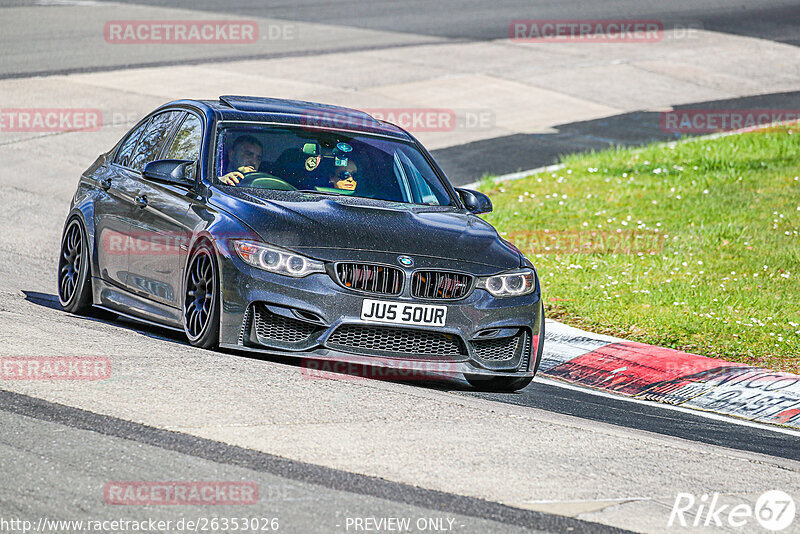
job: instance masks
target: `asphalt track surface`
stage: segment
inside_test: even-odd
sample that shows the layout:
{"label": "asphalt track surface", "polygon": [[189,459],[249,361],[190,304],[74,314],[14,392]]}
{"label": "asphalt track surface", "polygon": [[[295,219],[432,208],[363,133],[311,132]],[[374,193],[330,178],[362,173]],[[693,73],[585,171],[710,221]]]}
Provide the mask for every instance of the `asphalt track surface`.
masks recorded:
{"label": "asphalt track surface", "polygon": [[796,29],[800,22],[800,3],[793,1],[758,0],[745,3],[716,0],[674,0],[667,3],[656,0],[625,0],[612,3],[601,0],[571,0],[556,2],[544,0],[503,0],[495,2],[444,0],[433,2],[418,0],[399,2],[381,0],[364,3],[353,0],[327,3],[316,0],[269,2],[250,0],[230,5],[222,0],[213,0],[166,2],[162,0],[131,0],[132,3],[160,6],[169,6],[216,12],[226,12],[246,16],[264,15],[285,20],[320,20],[343,26],[386,31],[397,31],[453,39],[483,40],[496,39],[507,35],[509,20],[530,18],[545,19],[657,19],[669,24],[699,27],[710,30],[762,38],[792,44],[800,44]]}
{"label": "asphalt track surface", "polygon": [[[180,9],[187,12],[224,14],[231,17],[264,17],[274,22],[321,23],[343,30],[304,36],[303,41],[275,42],[257,52],[224,46],[164,51],[145,47],[116,47],[112,53],[99,54],[95,48],[80,45],[87,32],[81,21],[66,20],[53,27],[48,24],[16,31],[13,39],[0,39],[5,55],[0,60],[0,79],[157,66],[197,64],[234,60],[276,58],[399,47],[408,45],[466,43],[501,39],[508,35],[509,22],[518,19],[629,19],[660,20],[666,28],[694,28],[763,39],[800,46],[800,0],[760,0],[745,3],[727,0],[682,0],[669,2],[626,0],[610,4],[602,0],[561,2],[510,0],[489,3],[475,0],[465,3],[457,0],[396,2],[389,0],[362,2],[283,1],[279,2],[206,0],[202,1],[123,0],[117,4],[141,7]],[[470,183],[486,175],[505,174],[552,164],[565,154],[621,146],[639,146],[655,141],[673,140],[682,136],[661,130],[657,112],[642,111],[587,121],[560,124],[554,134],[517,134],[467,143],[431,151],[456,186]],[[750,97],[696,102],[674,108],[727,109],[795,109],[800,107],[800,93],[777,92]],[[10,0],[2,3],[1,7],[52,6],[79,4],[79,0]],[[146,10],[132,18],[146,19]],[[347,28],[358,32],[348,36]]]}
{"label": "asphalt track surface", "polygon": [[[367,2],[271,1],[182,0],[170,2],[159,0],[123,0],[119,3],[223,13],[245,17],[259,16],[291,21],[319,21],[345,27],[406,33],[421,36],[473,41],[497,39],[507,35],[509,20],[530,18],[549,19],[658,19],[670,25],[700,28],[800,45],[800,1],[761,0],[744,3],[716,0],[682,0],[671,2],[627,0],[610,4],[601,0],[560,2],[511,0],[492,2],[446,0],[434,2],[415,0],[404,2],[381,0]],[[630,404],[548,385],[535,383],[517,395],[473,394],[483,398],[546,409],[624,426],[793,459],[800,459],[800,449],[791,446],[792,437],[777,435],[767,429],[749,428],[649,407],[632,408]],[[464,176],[488,173],[502,173],[549,164],[563,153],[604,148],[609,145],[634,145],[657,140],[671,140],[674,136],[657,128],[654,112],[640,112],[578,123],[560,125],[556,134],[522,135],[476,142],[435,151],[436,160],[446,159],[451,167],[467,170]],[[752,108],[790,108],[800,102],[800,91],[692,104],[711,109]],[[13,78],[53,70],[60,72],[83,71],[100,68],[90,63],[65,69],[77,51],[63,48],[50,52],[51,62],[30,71],[1,73]],[[3,7],[10,7],[43,4],[32,0],[3,1]],[[344,43],[334,43],[332,50],[349,47]],[[122,68],[130,65],[120,63],[101,68]],[[153,58],[152,64],[164,64],[162,59]],[[214,59],[207,57],[192,60],[198,62]],[[537,150],[529,150],[532,140]]]}
{"label": "asphalt track surface", "polygon": [[[464,382],[454,381],[443,384],[434,382],[417,384],[419,386],[499,402],[539,409],[633,429],[740,450],[800,461],[800,450],[797,433],[787,434],[779,432],[767,425],[745,423],[740,425],[735,419],[724,417],[711,419],[700,413],[673,410],[655,403],[633,402],[615,395],[603,394],[581,387],[565,388],[553,379],[538,377],[535,381],[524,389],[514,393],[499,393],[475,391]],[[131,327],[179,343],[185,342],[181,335],[172,331],[122,319]],[[55,295],[32,294],[27,297],[32,302],[57,309],[58,305]],[[368,371],[356,365],[354,375],[368,376]],[[292,357],[278,360],[289,365],[299,365]],[[248,353],[240,353],[240,357],[254,357]]]}
{"label": "asphalt track surface", "polygon": [[745,426],[718,419],[710,419],[702,415],[670,410],[656,404],[634,403],[622,398],[610,396],[600,396],[584,388],[567,389],[550,380],[538,380],[516,394],[502,394],[482,392],[469,392],[465,394],[496,401],[532,407],[620,426],[741,450],[755,452],[800,461],[800,449],[797,445],[798,436],[778,433],[766,426]]}
{"label": "asphalt track surface", "polygon": [[[551,514],[541,513],[309,464],[61,405],[17,393],[0,391],[0,467],[4,480],[16,483],[0,485],[0,500],[4,514],[31,511],[64,519],[87,512],[80,503],[97,501],[97,491],[112,473],[119,479],[214,478],[221,480],[258,480],[271,510],[259,510],[258,516],[275,511],[307,532],[330,532],[341,528],[334,518],[359,515],[428,517],[445,515],[458,521],[464,532],[566,531],[613,532],[614,528]],[[268,5],[269,18],[306,21],[311,18],[346,27],[412,34],[418,42],[441,38],[469,41],[498,38],[507,33],[508,21],[518,18],[654,18],[735,34],[800,45],[800,2],[749,2],[746,6],[724,1],[680,2],[619,2],[610,7],[604,1],[559,3],[556,7],[546,2],[427,2],[419,0],[412,2],[281,2]],[[575,388],[562,388],[550,381],[536,381],[516,395],[474,392],[458,384],[416,386],[507,404],[548,411],[635,430],[791,460],[800,460],[797,437],[760,426],[748,426],[598,395]],[[636,144],[670,137],[652,127],[652,117],[644,112],[561,126],[557,134],[492,139],[439,150],[435,155],[466,175],[508,172],[550,163],[560,154],[615,144]],[[61,47],[45,51],[48,62],[20,62],[0,72],[5,79],[46,73],[87,71],[171,63],[167,58],[130,58],[117,64],[98,57],[95,65],[82,51]],[[172,7],[245,16],[265,16],[263,2],[188,2],[169,3]],[[790,107],[798,101],[799,93],[778,93],[742,99],[704,103],[709,107]],[[179,335],[157,328],[124,322],[115,327],[137,331],[170,343],[185,344]],[[27,301],[46,308],[57,307],[52,294],[28,293]],[[3,7],[34,5],[32,1],[3,3]],[[187,62],[215,61],[220,57],[193,57]],[[42,487],[41,479],[60,481],[51,488]],[[129,460],[129,471],[121,470],[119,456]],[[125,511],[134,518],[149,515],[141,510]],[[25,57],[25,42],[12,52]],[[167,3],[142,1],[134,4],[160,6]],[[320,511],[328,513],[326,522],[319,522]],[[397,45],[362,43],[360,47]],[[183,510],[201,516],[206,510]],[[301,56],[302,49],[283,52]],[[64,32],[69,33],[71,21],[65,21]],[[346,41],[333,47],[349,49]],[[513,155],[515,168],[506,166]]]}
{"label": "asphalt track surface", "polygon": [[[319,532],[346,531],[345,517],[382,517],[448,518],[459,532],[623,532],[615,528],[556,515],[515,508],[474,498],[463,497],[330,469],[138,424],[7,392],[0,391],[0,421],[4,428],[14,429],[0,437],[0,466],[8,480],[16,480],[18,485],[0,490],[5,506],[24,508],[39,499],[46,501],[49,493],[64,492],[74,499],[96,500],[111,471],[122,481],[133,479],[161,480],[202,475],[204,479],[254,481],[259,485],[260,503],[245,513],[250,517],[278,518],[288,531]],[[34,504],[43,516],[62,519],[80,519],[70,502],[59,499],[57,506]],[[127,519],[172,518],[170,514],[139,509],[134,512],[119,514]],[[43,475],[64,485],[43,491],[35,485],[36,478]],[[208,512],[197,506],[182,509],[184,518],[208,517]],[[241,506],[214,511],[220,517],[242,517]],[[79,466],[92,466],[80,474],[77,488],[73,484]],[[127,457],[128,469],[119,469],[119,456]],[[48,470],[55,468],[61,471],[56,477]],[[20,460],[29,460],[31,464],[23,466]]]}
{"label": "asphalt track surface", "polygon": [[[601,394],[588,388],[574,386],[566,389],[553,379],[538,377],[528,387],[515,393],[499,393],[476,391],[464,382],[453,380],[445,383],[433,382],[417,383],[417,387],[424,387],[482,399],[544,410],[637,430],[643,431],[740,450],[800,461],[800,447],[798,443],[798,433],[782,433],[767,425],[755,424],[726,417],[708,418],[702,413],[672,410],[665,406],[650,402],[632,402],[618,395]],[[134,329],[177,343],[185,343],[182,334],[122,318],[123,323]],[[30,294],[27,299],[35,303],[55,309],[59,308],[56,295]],[[361,366],[350,366],[354,376],[369,376],[369,371]],[[292,358],[269,358],[290,365],[299,365],[298,361]],[[243,351],[237,354],[242,357],[261,359]],[[113,325],[118,322],[108,321]]]}
{"label": "asphalt track surface", "polygon": [[[796,0],[757,0],[744,3],[727,0],[675,0],[667,3],[656,0],[624,0],[612,3],[601,0],[552,2],[545,0],[501,0],[496,2],[447,0],[433,2],[418,0],[399,2],[388,0],[361,2],[353,0],[330,2],[316,0],[263,2],[258,0],[227,2],[223,0],[177,0],[122,0],[116,3],[159,8],[173,8],[245,17],[263,17],[286,21],[317,22],[349,28],[408,34],[415,37],[469,41],[493,40],[507,37],[510,21],[521,19],[627,19],[660,20],[667,27],[688,27],[760,38],[800,46],[800,3]],[[34,64],[23,62],[1,70],[3,76],[21,76],[51,72],[65,73],[146,65],[169,64],[169,57],[153,57],[151,53],[141,56],[114,57],[109,61],[77,46],[75,42],[66,46],[58,39],[77,30],[72,21],[65,21],[64,27],[56,29],[50,43],[43,41],[35,28],[31,28],[32,42],[6,43],[8,56],[4,62],[10,62],[18,49],[22,58],[34,42],[37,49],[44,47],[46,60]],[[77,4],[78,0],[5,0],[0,7],[16,7]],[[326,50],[353,49],[354,44],[345,37],[340,42],[326,42]],[[364,43],[358,46],[366,49],[394,45],[394,43]],[[276,53],[316,53],[316,49],[294,49]],[[192,58],[197,62],[220,60],[214,55]],[[247,52],[238,52],[231,57],[247,57]]]}

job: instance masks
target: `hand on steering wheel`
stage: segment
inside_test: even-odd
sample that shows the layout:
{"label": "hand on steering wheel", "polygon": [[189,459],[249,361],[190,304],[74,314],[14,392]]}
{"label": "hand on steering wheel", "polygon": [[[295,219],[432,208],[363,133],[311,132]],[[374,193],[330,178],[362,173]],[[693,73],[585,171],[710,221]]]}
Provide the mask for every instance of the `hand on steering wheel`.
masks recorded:
{"label": "hand on steering wheel", "polygon": [[244,173],[252,173],[257,172],[255,168],[251,166],[242,166],[237,169],[237,171],[232,171],[220,177],[219,180],[225,184],[233,186],[238,184],[242,180],[244,179]]}
{"label": "hand on steering wheel", "polygon": [[297,189],[289,183],[268,173],[255,170],[253,167],[241,167],[237,170],[220,177],[220,181],[228,185],[238,185],[249,187],[277,190],[291,191]]}

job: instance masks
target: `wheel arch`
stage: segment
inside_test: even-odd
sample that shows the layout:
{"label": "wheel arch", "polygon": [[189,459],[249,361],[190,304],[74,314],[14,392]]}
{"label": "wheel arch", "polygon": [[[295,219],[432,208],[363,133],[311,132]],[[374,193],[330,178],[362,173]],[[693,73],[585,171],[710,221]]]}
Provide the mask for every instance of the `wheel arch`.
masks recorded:
{"label": "wheel arch", "polygon": [[[189,244],[188,243],[186,258],[183,264],[182,269],[183,274],[181,280],[181,294],[180,304],[182,308],[185,304],[186,280],[187,274],[192,256],[203,243],[207,243],[211,247],[214,252],[215,257],[219,257],[220,253],[219,249],[214,238],[208,231],[204,230],[193,235]],[[220,273],[220,287],[221,285],[221,266],[218,261],[218,270]]]}
{"label": "wheel arch", "polygon": [[83,202],[74,206],[70,211],[65,219],[62,229],[61,235],[63,236],[64,232],[71,221],[76,218],[80,220],[86,233],[89,254],[90,278],[95,278],[99,277],[100,270],[98,260],[94,211],[94,204],[88,199]]}

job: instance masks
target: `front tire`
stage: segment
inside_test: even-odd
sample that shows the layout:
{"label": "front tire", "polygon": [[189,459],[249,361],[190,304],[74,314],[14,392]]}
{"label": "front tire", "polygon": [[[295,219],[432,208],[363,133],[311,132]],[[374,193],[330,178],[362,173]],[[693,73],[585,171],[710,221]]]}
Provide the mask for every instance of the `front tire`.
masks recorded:
{"label": "front tire", "polygon": [[88,242],[83,224],[79,218],[73,217],[66,226],[62,237],[58,268],[58,295],[60,304],[65,311],[75,314],[84,315],[91,309],[92,303]]}
{"label": "front tire", "polygon": [[474,388],[480,391],[499,392],[511,393],[522,389],[528,386],[534,377],[492,377],[488,378],[478,375],[465,375],[467,382]]}
{"label": "front tire", "polygon": [[219,276],[215,250],[209,243],[203,242],[194,251],[187,265],[184,286],[183,320],[185,333],[191,345],[201,348],[210,349],[215,348],[218,344],[219,336],[220,306],[220,291]]}
{"label": "front tire", "polygon": [[[532,382],[533,377],[522,378],[508,377],[492,377],[488,378],[478,375],[465,375],[466,380],[472,387],[481,391],[506,392],[514,392],[525,388]],[[543,302],[540,306],[539,346],[536,348],[534,374],[538,371],[542,356],[543,342],[545,331],[545,320]]]}

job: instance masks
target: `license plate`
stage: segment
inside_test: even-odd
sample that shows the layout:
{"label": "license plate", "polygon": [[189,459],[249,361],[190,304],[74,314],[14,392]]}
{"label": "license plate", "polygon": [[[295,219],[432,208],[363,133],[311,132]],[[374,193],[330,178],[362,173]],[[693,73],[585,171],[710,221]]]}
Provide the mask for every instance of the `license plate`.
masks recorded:
{"label": "license plate", "polygon": [[363,321],[372,322],[434,326],[438,327],[445,326],[447,310],[447,306],[404,303],[364,299],[362,304],[361,317]]}

